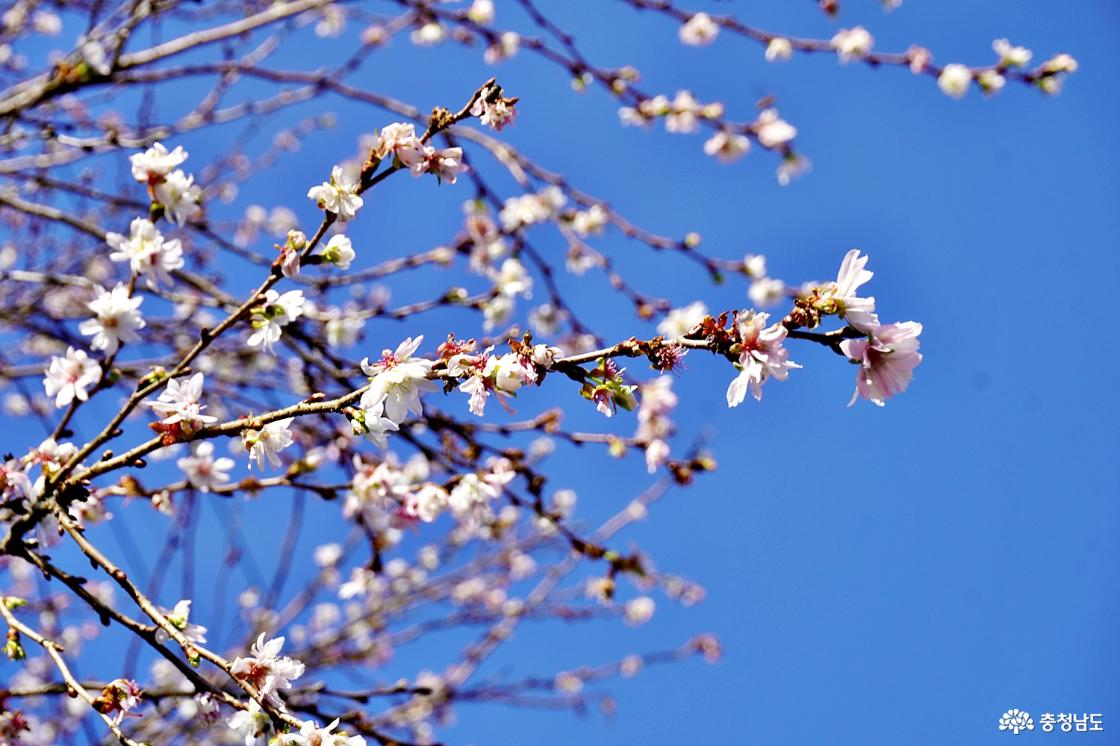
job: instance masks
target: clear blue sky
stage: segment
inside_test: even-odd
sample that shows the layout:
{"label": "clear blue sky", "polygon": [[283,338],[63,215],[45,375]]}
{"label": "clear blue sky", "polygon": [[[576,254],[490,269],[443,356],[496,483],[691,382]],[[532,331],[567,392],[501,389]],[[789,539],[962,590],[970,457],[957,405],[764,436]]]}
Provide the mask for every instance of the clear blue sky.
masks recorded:
{"label": "clear blue sky", "polygon": [[[784,190],[773,181],[774,158],[760,151],[729,167],[702,155],[702,138],[618,128],[615,104],[599,91],[573,95],[561,71],[525,57],[494,71],[460,48],[412,49],[403,38],[367,64],[357,81],[422,105],[453,104],[492,72],[523,104],[509,140],[650,229],[672,236],[699,230],[710,253],[729,258],[764,252],[774,275],[793,281],[830,278],[849,247],[868,251],[881,318],[923,322],[923,363],[909,392],[881,410],[863,402],[847,410],[853,372],[829,352],[794,345],[793,358],[806,366],[784,384],[768,383],[764,401],[728,411],[722,400],[730,369],[694,354],[679,382],[681,443],[707,431],[721,468],[689,490],[673,492],[629,538],[652,553],[659,569],[692,577],[709,590],[704,603],[684,611],[659,598],[658,615],[644,628],[598,625],[593,633],[553,626],[526,627],[492,672],[537,674],[674,644],[701,630],[716,633],[726,648],[718,666],[691,661],[610,685],[620,707],[614,720],[484,707],[458,707],[458,725],[440,733],[449,742],[479,744],[983,744],[1014,737],[995,728],[1002,711],[1104,713],[1104,734],[1021,734],[1025,741],[1120,742],[1120,590],[1117,353],[1108,330],[1120,267],[1116,65],[1120,50],[1120,7],[1110,2],[912,1],[888,15],[872,0],[846,0],[842,25],[867,24],[883,51],[921,43],[941,62],[988,63],[992,39],[1005,36],[1045,57],[1065,50],[1082,64],[1056,100],[1011,83],[994,101],[973,92],[956,102],[905,70],[843,66],[823,54],[768,66],[757,46],[727,35],[703,50],[680,47],[673,23],[610,2],[544,3],[598,64],[638,66],[646,91],[694,90],[700,100],[723,99],[732,118],[749,119],[756,99],[772,93],[814,166],[812,173]],[[380,190],[351,233],[357,247],[384,247],[385,256],[446,241],[456,230],[464,195],[423,181]],[[254,202],[297,206],[311,220],[303,193],[381,119],[335,99],[340,123],[251,189]],[[637,285],[682,304],[702,298],[714,309],[745,306],[744,287],[734,282],[716,290],[688,263],[610,238],[603,245]],[[592,517],[616,509],[646,483],[640,465],[605,461],[589,472],[583,453],[557,458]],[[711,2],[711,8],[778,32],[827,38],[836,28],[807,0],[796,2]],[[607,336],[646,332],[596,278],[564,287],[596,310]],[[367,329],[368,354],[414,330],[382,321]],[[396,290],[398,298],[421,297],[454,281],[436,273]],[[440,663],[407,656],[384,672],[388,680]],[[280,535],[288,511],[279,510],[259,526]],[[309,523],[305,546],[326,538],[327,524]],[[433,340],[446,333],[449,316],[425,322]],[[565,249],[557,236],[537,238],[554,257]],[[331,63],[331,44],[319,43],[309,53]],[[499,18],[524,18],[507,2],[498,2]],[[570,422],[597,423],[579,409]],[[205,158],[206,142],[184,141]]]}

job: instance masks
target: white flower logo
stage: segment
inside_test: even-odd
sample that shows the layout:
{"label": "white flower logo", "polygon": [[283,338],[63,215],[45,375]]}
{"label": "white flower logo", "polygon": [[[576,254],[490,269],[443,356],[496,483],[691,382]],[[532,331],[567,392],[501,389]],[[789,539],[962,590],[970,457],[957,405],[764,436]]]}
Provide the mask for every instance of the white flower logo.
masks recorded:
{"label": "white flower logo", "polygon": [[1029,713],[1018,709],[1010,709],[1001,716],[999,723],[999,730],[1003,731],[1010,730],[1017,735],[1023,730],[1034,730],[1034,722]]}

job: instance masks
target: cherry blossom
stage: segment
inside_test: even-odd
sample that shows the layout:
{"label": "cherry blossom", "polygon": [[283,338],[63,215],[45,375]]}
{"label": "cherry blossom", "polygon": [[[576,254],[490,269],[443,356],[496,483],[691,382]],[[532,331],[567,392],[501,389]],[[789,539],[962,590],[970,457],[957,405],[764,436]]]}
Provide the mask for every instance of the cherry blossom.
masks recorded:
{"label": "cherry blossom", "polygon": [[286,418],[266,424],[259,430],[250,428],[242,432],[242,442],[244,446],[250,449],[250,460],[256,462],[258,469],[263,469],[266,459],[274,468],[282,465],[278,454],[294,442],[293,436],[289,428],[293,418]]}
{"label": "cherry blossom", "polygon": [[112,721],[118,724],[135,709],[140,705],[142,694],[141,690],[135,681],[119,678],[108,683],[97,697],[92,702],[94,708],[104,715],[113,715]]}
{"label": "cherry blossom", "polygon": [[111,68],[108,52],[101,40],[88,39],[84,36],[79,39],[78,47],[82,62],[86,64],[89,69],[101,75],[106,76],[110,74]]}
{"label": "cherry blossom", "polygon": [[763,277],[752,282],[748,289],[748,297],[755,307],[771,307],[780,303],[786,297],[786,286],[781,280]]}
{"label": "cherry blossom", "polygon": [[912,73],[917,74],[923,73],[932,60],[932,52],[928,49],[919,45],[911,45],[906,52],[906,56],[909,68]]}
{"label": "cherry blossom", "polygon": [[320,208],[336,215],[340,221],[346,221],[352,219],[364,203],[362,197],[357,194],[359,186],[357,181],[347,176],[340,166],[333,166],[330,180],[310,189],[307,194]]}
{"label": "cherry blossom", "polygon": [[864,58],[871,51],[874,41],[872,35],[862,25],[849,29],[841,29],[832,37],[831,44],[837,52],[842,63],[846,63],[854,59]]}
{"label": "cherry blossom", "polygon": [[1030,63],[1033,55],[1031,51],[1024,47],[1012,45],[1007,38],[1001,38],[994,41],[992,47],[999,57],[1000,65],[1006,67],[1024,67]]}
{"label": "cherry blossom", "polygon": [[958,99],[963,97],[967,92],[972,80],[972,72],[967,66],[955,63],[945,65],[938,79],[938,86],[945,94]]}
{"label": "cherry blossom", "polygon": [[140,341],[138,330],[144,328],[145,323],[138,310],[144,298],[130,296],[129,288],[123,284],[119,283],[110,291],[101,290],[98,296],[87,305],[94,314],[94,318],[83,321],[79,326],[79,330],[82,334],[93,337],[90,344],[94,350],[103,350],[108,354],[114,353],[120,344]]}
{"label": "cherry blossom", "polygon": [[352,423],[355,433],[363,435],[378,447],[384,449],[388,447],[388,434],[400,430],[397,422],[385,416],[385,400],[368,402],[372,405],[364,408],[353,418]]}
{"label": "cherry blossom", "polygon": [[1003,88],[1006,82],[1006,78],[993,70],[984,70],[976,75],[976,81],[984,93],[990,95],[994,94]]}
{"label": "cherry blossom", "polygon": [[495,17],[493,0],[474,0],[466,13],[469,19],[481,25],[492,23]]}
{"label": "cherry blossom", "polygon": [[638,427],[635,438],[646,443],[645,455],[648,472],[652,474],[660,466],[666,462],[670,454],[670,448],[666,440],[672,432],[672,423],[668,416],[677,405],[678,398],[671,388],[672,380],[669,376],[661,376],[644,384],[639,388],[640,396],[640,403],[637,411]]}
{"label": "cherry blossom", "polygon": [[665,117],[665,128],[667,132],[682,134],[695,133],[699,127],[698,115],[701,111],[701,104],[689,90],[679,90],[669,107],[670,112]]}
{"label": "cherry blossom", "polygon": [[682,337],[703,321],[704,317],[708,315],[708,307],[701,301],[696,301],[686,306],[670,310],[666,316],[658,325],[657,329],[658,333],[667,338],[673,338]]}
{"label": "cherry blossom", "polygon": [[404,510],[405,514],[427,523],[431,523],[448,507],[449,495],[446,489],[438,485],[428,483],[421,486],[419,490],[409,493],[405,501]]}
{"label": "cherry blossom", "polygon": [[202,191],[200,187],[194,184],[193,176],[187,174],[180,170],[176,170],[169,174],[153,187],[153,195],[158,203],[162,205],[168,218],[180,226],[195,219],[202,212],[200,203]]}
{"label": "cherry blossom", "polygon": [[163,418],[161,424],[168,425],[179,424],[187,434],[198,426],[216,421],[216,417],[200,414],[206,407],[201,404],[204,376],[203,372],[198,372],[185,381],[174,379],[169,380],[166,387],[156,400],[144,402]]}
{"label": "cherry blossom", "polygon": [[392,123],[381,130],[373,147],[373,151],[379,159],[388,156],[395,156],[416,175],[423,173],[427,166],[424,150],[425,146],[415,132],[415,126],[411,123]]}
{"label": "cherry blossom", "polygon": [[490,394],[490,384],[483,375],[474,375],[467,378],[458,386],[458,390],[469,395],[468,408],[471,414],[481,417],[485,414],[485,407]]}
{"label": "cherry blossom", "polygon": [[157,142],[144,152],[130,156],[131,169],[133,177],[139,182],[153,185],[161,181],[182,164],[188,158],[188,154],[181,145],[170,151],[161,143]]}
{"label": "cherry blossom", "polygon": [[349,269],[356,255],[350,239],[344,235],[338,234],[331,237],[321,254],[324,261],[343,270]]}
{"label": "cherry blossom", "polygon": [[478,117],[481,123],[496,130],[500,130],[513,122],[516,116],[515,106],[517,99],[506,98],[502,96],[501,89],[495,86],[488,89],[473,103],[469,111],[471,116]]}
{"label": "cherry blossom", "polygon": [[655,602],[650,598],[646,596],[642,596],[633,599],[626,604],[624,608],[624,616],[627,623],[634,626],[644,624],[652,618],[656,607]]}
{"label": "cherry blossom", "polygon": [[453,147],[441,149],[426,147],[424,154],[426,169],[440,180],[452,184],[456,183],[458,175],[469,170],[462,160],[462,147]]}
{"label": "cherry blossom", "polygon": [[886,400],[904,391],[912,379],[914,370],[922,360],[919,337],[922,331],[921,323],[910,321],[875,326],[866,339],[851,339],[841,342],[842,352],[860,365],[855,388],[849,407],[861,397],[879,406],[884,406]]}
{"label": "cherry blossom", "polygon": [[213,458],[214,444],[210,441],[199,442],[195,447],[192,455],[181,458],[177,461],[177,465],[184,473],[188,482],[195,488],[203,492],[208,492],[213,488],[222,486],[230,481],[228,472],[234,468],[235,464],[233,460],[227,457]]}
{"label": "cherry blossom", "polygon": [[450,491],[448,499],[448,506],[458,519],[462,519],[478,515],[479,511],[486,511],[490,502],[500,496],[502,491],[499,486],[481,477],[475,473],[469,473],[462,476]]}
{"label": "cherry blossom", "polygon": [[764,55],[766,60],[769,62],[785,61],[791,58],[793,49],[791,43],[788,39],[781,37],[775,37],[768,42]]}
{"label": "cherry blossom", "polygon": [[504,230],[512,231],[521,226],[542,222],[550,219],[564,206],[566,199],[562,191],[555,187],[548,187],[535,194],[528,194],[506,200],[499,214],[499,219]]}
{"label": "cherry blossom", "polygon": [[279,695],[280,691],[292,688],[292,681],[303,675],[305,667],[302,662],[279,654],[285,642],[284,636],[265,641],[265,633],[262,632],[250,648],[250,657],[236,657],[230,668],[231,674],[253,685],[264,700],[277,709],[284,710],[285,706]]}
{"label": "cherry blossom", "polygon": [[302,724],[299,733],[284,734],[278,739],[280,744],[293,744],[299,746],[365,746],[366,742],[362,736],[349,736],[342,733],[333,732],[340,722],[337,718],[325,727],[321,728],[313,722],[307,721]]}
{"label": "cherry blossom", "polygon": [[59,443],[53,438],[47,438],[30,454],[33,461],[41,466],[44,474],[52,473],[69,460],[77,453],[77,447],[71,443]]}
{"label": "cherry blossom", "polygon": [[609,215],[606,209],[598,203],[592,205],[586,210],[577,211],[572,217],[571,225],[573,230],[580,236],[599,235],[609,223]]}
{"label": "cherry blossom", "polygon": [[[206,642],[207,627],[190,623],[191,600],[179,600],[172,610],[160,609],[170,624],[181,633],[184,638],[193,643],[201,644]],[[156,630],[156,639],[160,642],[167,642],[169,635],[164,629],[160,628]]]}
{"label": "cherry blossom", "polygon": [[1078,68],[1078,61],[1069,54],[1062,53],[1055,56],[1043,64],[1043,69],[1047,72],[1054,74],[1059,73],[1071,73],[1076,72]]}
{"label": "cherry blossom", "polygon": [[754,125],[760,144],[768,148],[780,147],[793,140],[797,133],[797,129],[780,118],[777,109],[769,108],[762,112]]}
{"label": "cherry blossom", "polygon": [[537,378],[535,369],[520,354],[511,353],[497,357],[490,357],[487,362],[486,374],[493,377],[495,389],[506,394],[515,394],[523,385],[535,382]]}
{"label": "cherry blossom", "polygon": [[423,341],[423,336],[405,339],[394,351],[384,350],[380,360],[371,364],[367,358],[362,361],[361,366],[366,375],[370,376],[370,385],[360,401],[364,410],[373,409],[379,401],[384,403],[385,415],[395,423],[402,423],[410,411],[419,417],[423,411],[419,396],[425,392],[435,390],[435,384],[428,379],[432,366],[432,361],[412,356]]}
{"label": "cherry blossom", "polygon": [[489,45],[484,52],[483,56],[484,62],[491,65],[496,64],[511,58],[516,54],[519,49],[521,38],[517,32],[507,31],[499,35],[496,43]]}
{"label": "cherry blossom", "polygon": [[705,142],[704,151],[707,155],[716,157],[720,162],[729,163],[739,159],[749,151],[750,142],[747,136],[720,130]]}
{"label": "cherry blossom", "polygon": [[563,356],[563,350],[559,347],[542,344],[536,344],[532,349],[530,357],[533,363],[545,370],[551,369],[557,358]]}
{"label": "cherry blossom", "polygon": [[55,397],[55,406],[59,409],[70,404],[73,400],[86,401],[88,397],[87,389],[101,381],[102,371],[100,365],[89,357],[84,351],[70,347],[63,356],[52,357],[43,382],[46,395]]}
{"label": "cherry blossom", "polygon": [[169,273],[184,266],[181,243],[178,239],[165,241],[163,236],[152,222],[143,218],[137,218],[131,222],[129,238],[117,233],[110,232],[106,234],[106,242],[113,250],[109,256],[112,261],[128,261],[133,274],[145,277],[149,287],[155,288],[160,281],[171,283]]}
{"label": "cherry blossom", "polygon": [[532,278],[523,265],[517,258],[511,257],[504,260],[498,271],[493,274],[494,285],[499,294],[509,297],[519,296],[530,297],[533,283]]}
{"label": "cherry blossom", "polygon": [[737,314],[736,323],[742,349],[737,366],[740,372],[727,389],[726,397],[729,407],[741,405],[749,389],[756,400],[761,400],[763,383],[771,377],[785,381],[790,369],[802,367],[788,360],[788,352],[783,346],[788,330],[780,323],[766,326],[770,314],[747,311]]}
{"label": "cherry blossom", "polygon": [[810,170],[811,164],[809,160],[800,154],[796,154],[788,151],[783,158],[781,163],[776,170],[776,176],[778,183],[782,186],[787,186],[794,180],[803,175]]}
{"label": "cherry blossom", "polygon": [[878,325],[878,318],[875,312],[875,301],[874,297],[864,298],[857,296],[858,289],[873,277],[873,273],[865,268],[870,258],[866,255],[860,256],[859,249],[852,249],[845,256],[838,274],[836,282],[826,286],[816,304],[816,308],[825,314],[837,314],[858,330],[867,332]]}
{"label": "cherry blossom", "polygon": [[719,27],[708,14],[701,12],[695,14],[685,23],[681,27],[679,31],[679,37],[682,43],[692,46],[702,46],[712,43],[718,35]]}
{"label": "cherry blossom", "polygon": [[29,498],[33,495],[32,483],[24,466],[17,459],[10,459],[5,462],[0,462],[0,495],[5,500]]}
{"label": "cherry blossom", "polygon": [[743,269],[747,276],[754,279],[760,279],[766,277],[767,271],[766,257],[763,255],[751,254],[749,253],[744,256],[743,263]]}
{"label": "cherry blossom", "polygon": [[410,40],[415,44],[419,46],[432,46],[442,42],[446,34],[444,27],[435,21],[431,21],[422,25],[413,31],[410,36]]}
{"label": "cherry blossom", "polygon": [[255,746],[262,737],[266,736],[271,728],[271,720],[267,713],[263,712],[259,704],[254,700],[250,700],[247,709],[239,710],[227,719],[227,726],[242,738],[245,746]]}
{"label": "cherry blossom", "polygon": [[271,289],[266,292],[263,305],[252,315],[252,326],[254,330],[246,342],[251,347],[262,346],[265,350],[271,352],[273,344],[282,337],[282,328],[302,315],[305,301],[302,291],[294,290],[281,294]]}

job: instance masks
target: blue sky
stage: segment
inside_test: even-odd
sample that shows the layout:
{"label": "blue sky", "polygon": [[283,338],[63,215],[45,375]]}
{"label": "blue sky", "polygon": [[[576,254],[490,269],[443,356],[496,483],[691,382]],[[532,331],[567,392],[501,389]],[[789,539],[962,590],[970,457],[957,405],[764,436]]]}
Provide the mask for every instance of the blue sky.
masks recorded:
{"label": "blue sky", "polygon": [[[911,390],[881,410],[864,402],[845,408],[854,382],[851,369],[828,351],[790,346],[804,369],[766,387],[765,399],[728,411],[722,397],[731,369],[694,354],[679,381],[681,445],[705,432],[721,468],[688,490],[672,492],[628,538],[653,554],[659,569],[695,578],[709,591],[705,602],[683,611],[662,598],[653,622],[637,629],[607,623],[587,633],[554,625],[527,627],[491,670],[535,674],[675,644],[702,630],[718,634],[726,651],[717,666],[691,661],[609,685],[620,707],[614,718],[463,706],[445,740],[473,744],[534,743],[981,744],[1014,737],[995,728],[1002,711],[1103,713],[1104,734],[1021,734],[1020,740],[1113,743],[1120,728],[1118,507],[1116,347],[1109,341],[1119,230],[1116,124],[1120,113],[1115,79],[1120,10],[1114,3],[912,2],[887,15],[871,0],[847,0],[840,23],[868,25],[879,49],[895,51],[920,42],[941,62],[988,63],[992,39],[1004,36],[1035,51],[1036,59],[1069,51],[1082,65],[1055,100],[1010,83],[995,99],[950,100],[929,80],[898,69],[873,70],[820,55],[768,66],[756,45],[725,35],[703,50],[680,47],[674,24],[616,3],[544,3],[591,59],[605,66],[633,63],[642,72],[644,90],[668,93],[687,86],[702,100],[723,100],[732,118],[749,119],[756,99],[772,93],[814,170],[786,189],[774,183],[774,158],[759,151],[728,167],[702,155],[702,138],[619,128],[614,103],[599,91],[573,94],[563,73],[525,55],[493,71],[473,51],[411,48],[403,38],[373,57],[354,81],[426,106],[455,103],[491,73],[522,100],[520,119],[503,136],[649,229],[668,235],[701,232],[707,252],[727,258],[764,252],[773,275],[792,281],[829,278],[852,246],[870,253],[874,292],[883,321],[921,320],[924,359]],[[458,230],[463,192],[403,180],[376,195],[353,229],[354,245],[385,247],[386,255],[445,241]],[[250,188],[254,202],[293,205],[310,221],[303,194],[377,122],[367,110],[333,99],[340,123]],[[714,288],[692,264],[608,238],[600,245],[638,286],[682,304],[701,298],[715,310],[746,305],[740,282]],[[591,517],[615,510],[647,483],[641,466],[561,452],[553,469],[566,475]],[[836,28],[809,2],[711,2],[709,8],[777,32],[827,38]],[[649,333],[597,278],[561,283],[609,337]],[[402,301],[431,294],[456,280],[436,273],[418,275],[393,291]],[[386,321],[367,328],[368,354],[415,330]],[[258,530],[282,532],[288,511],[257,511]],[[601,424],[569,396],[570,423]],[[440,338],[453,318],[433,313],[424,330]],[[326,539],[327,523],[308,522],[304,546]],[[439,665],[405,656],[386,678],[409,674],[406,664]],[[323,110],[321,104],[284,114],[277,125]],[[332,45],[318,42],[306,52],[332,62]],[[524,19],[508,2],[498,2],[499,19]],[[541,236],[541,247],[559,257],[560,239]],[[203,158],[211,143],[184,141]]]}

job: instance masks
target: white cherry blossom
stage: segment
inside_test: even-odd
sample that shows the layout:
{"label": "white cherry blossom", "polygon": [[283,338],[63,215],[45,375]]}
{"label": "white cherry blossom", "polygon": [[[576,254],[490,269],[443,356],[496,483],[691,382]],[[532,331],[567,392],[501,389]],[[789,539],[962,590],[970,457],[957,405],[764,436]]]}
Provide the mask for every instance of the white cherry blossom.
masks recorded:
{"label": "white cherry blossom", "polygon": [[854,59],[859,59],[867,56],[870,52],[874,43],[872,35],[863,26],[857,26],[850,29],[844,28],[837,32],[831,39],[831,44],[838,54],[841,62],[846,63]]}
{"label": "white cherry blossom", "polygon": [[180,424],[188,432],[197,426],[214,422],[218,418],[200,413],[207,407],[201,404],[204,376],[203,372],[197,372],[187,380],[175,379],[168,380],[166,387],[156,400],[144,402],[163,418],[162,423],[166,425]]}
{"label": "white cherry blossom", "polygon": [[242,442],[244,446],[250,449],[250,459],[256,462],[258,468],[263,470],[266,459],[273,467],[279,467],[282,463],[278,454],[293,443],[294,439],[289,428],[293,418],[287,418],[265,424],[261,429],[246,429],[242,434]]}
{"label": "white cherry blossom", "polygon": [[424,412],[420,398],[422,393],[436,389],[436,385],[428,379],[432,366],[432,361],[412,356],[423,341],[423,336],[405,339],[394,351],[384,350],[379,361],[371,364],[367,358],[362,361],[362,369],[370,378],[370,386],[361,398],[362,409],[374,409],[379,401],[384,404],[385,416],[396,423],[401,424],[411,412],[418,416]]}
{"label": "white cherry blossom", "polygon": [[294,290],[281,294],[271,289],[266,292],[263,305],[251,316],[253,331],[246,343],[251,347],[261,346],[267,351],[271,351],[273,344],[282,337],[282,328],[302,315],[305,301],[302,291]]}
{"label": "white cherry blossom", "polygon": [[73,400],[86,401],[88,397],[88,389],[99,382],[102,375],[101,366],[82,350],[69,347],[64,356],[53,356],[46,371],[43,383],[46,394],[55,398],[55,407],[61,408],[69,405]]}
{"label": "white cherry blossom", "polygon": [[87,305],[94,314],[94,318],[83,321],[79,326],[79,330],[83,335],[92,336],[91,345],[94,350],[103,350],[108,354],[114,353],[121,343],[131,343],[141,340],[137,330],[145,328],[145,323],[138,309],[143,300],[142,296],[130,297],[128,286],[119,283],[110,291],[102,290],[98,296]]}
{"label": "white cherry blossom", "polygon": [[112,232],[106,233],[106,242],[113,250],[109,256],[111,260],[119,262],[128,261],[132,273],[139,276],[144,276],[149,286],[155,288],[160,281],[171,283],[169,273],[184,266],[181,243],[178,239],[166,240],[152,222],[143,218],[135,218],[130,225],[130,233],[128,237]]}
{"label": "white cherry blossom", "polygon": [[280,654],[285,641],[284,636],[265,641],[265,633],[262,632],[250,648],[251,656],[245,658],[237,657],[229,668],[231,674],[252,684],[266,701],[279,710],[286,709],[278,693],[292,687],[292,681],[303,675],[305,667],[302,662]]}
{"label": "white cherry blossom", "polygon": [[202,191],[200,187],[194,183],[194,178],[180,170],[176,170],[169,174],[160,182],[153,187],[153,197],[163,206],[168,219],[181,226],[195,219],[202,212],[200,203]]}
{"label": "white cherry blossom", "polygon": [[177,465],[184,473],[188,482],[195,488],[203,492],[209,492],[212,488],[224,486],[230,479],[228,472],[234,468],[235,464],[231,458],[221,457],[216,459],[213,457],[214,445],[212,441],[202,441],[196,446],[192,455],[181,458],[177,461]]}
{"label": "white cherry blossom", "polygon": [[347,176],[340,166],[333,166],[330,180],[310,189],[307,194],[320,208],[337,215],[339,221],[346,221],[352,219],[364,203],[362,197],[358,195],[358,185],[357,181]]}
{"label": "white cherry blossom", "polygon": [[702,46],[712,43],[718,35],[719,27],[708,14],[701,12],[692,15],[690,19],[682,25],[679,31],[679,37],[682,43],[691,46]]}
{"label": "white cherry blossom", "polygon": [[153,184],[161,180],[178,167],[188,158],[188,154],[182,146],[177,146],[170,152],[162,143],[156,142],[144,152],[130,156],[131,169],[133,177],[139,182]]}

